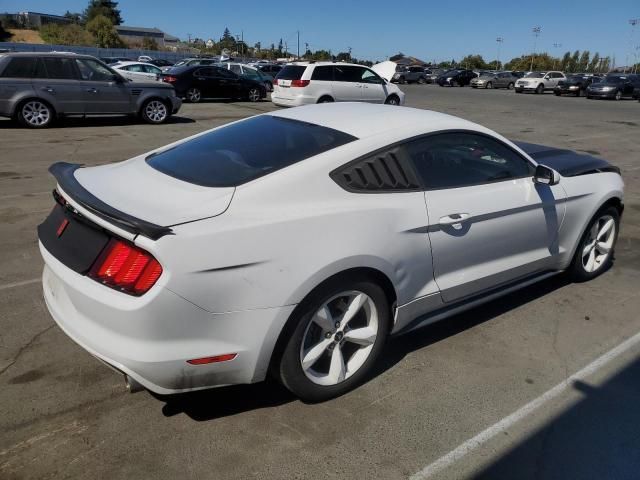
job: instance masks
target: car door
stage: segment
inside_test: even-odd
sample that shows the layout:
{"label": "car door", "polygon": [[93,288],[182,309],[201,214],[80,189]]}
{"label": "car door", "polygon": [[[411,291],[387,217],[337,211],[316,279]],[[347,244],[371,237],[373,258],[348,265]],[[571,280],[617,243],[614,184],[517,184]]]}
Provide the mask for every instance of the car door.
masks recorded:
{"label": "car door", "polygon": [[78,78],[78,73],[73,59],[64,57],[45,56],[40,58],[38,61],[36,78],[33,78],[32,83],[34,89],[38,95],[52,104],[59,114],[83,114],[85,110],[84,94],[82,86]]}
{"label": "car door", "polygon": [[510,82],[510,80],[511,74],[507,73],[500,73],[496,75],[496,86],[502,88],[506,88]]}
{"label": "car door", "polygon": [[143,71],[146,76],[146,81],[159,81],[160,77],[162,73],[161,69],[159,67],[151,65],[142,65],[142,67]]}
{"label": "car door", "polygon": [[362,71],[363,67],[347,65],[336,64],[334,68],[334,79],[332,83],[332,89],[335,101],[361,101],[363,96],[363,85],[361,82],[363,72]]}
{"label": "car door", "polygon": [[366,102],[375,103],[384,103],[388,95],[386,80],[384,80],[373,71],[363,67],[361,80],[362,86],[362,100]]}
{"label": "car door", "polygon": [[535,184],[532,180],[534,165],[519,153],[499,140],[483,134],[459,131],[428,136],[409,143],[406,148],[424,185],[435,279],[445,302],[454,302],[518,279],[554,268],[559,253],[558,232],[564,216],[565,195],[561,185],[550,186]]}
{"label": "car door", "polygon": [[127,84],[128,80],[115,73],[96,60],[84,58],[74,59],[81,76],[81,85],[83,89],[83,96],[85,103],[85,114],[91,114],[129,113],[134,110],[131,94]]}
{"label": "car door", "polygon": [[243,97],[245,93],[244,92],[245,88],[240,76],[225,68],[216,67],[212,67],[214,70],[218,80],[221,98],[234,98]]}
{"label": "car door", "polygon": [[220,90],[219,85],[218,78],[214,73],[211,67],[202,67],[200,68],[196,68],[191,74],[191,85],[187,88],[195,88],[201,91],[201,96],[210,98],[216,96]]}

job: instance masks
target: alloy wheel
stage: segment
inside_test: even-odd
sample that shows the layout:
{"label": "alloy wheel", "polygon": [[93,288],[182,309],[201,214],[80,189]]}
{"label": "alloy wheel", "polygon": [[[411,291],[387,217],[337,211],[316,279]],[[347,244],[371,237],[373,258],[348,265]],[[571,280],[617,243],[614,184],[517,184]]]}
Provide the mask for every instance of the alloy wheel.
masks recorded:
{"label": "alloy wheel", "polygon": [[346,380],[359,370],[370,355],[379,332],[378,312],[374,301],[365,293],[358,291],[345,291],[329,299],[315,312],[304,333],[300,351],[300,363],[305,376],[315,384],[326,386],[336,385]]}
{"label": "alloy wheel", "polygon": [[163,122],[166,118],[168,113],[166,105],[162,102],[158,100],[152,100],[146,105],[145,110],[145,114],[151,121],[155,123],[159,123]]}
{"label": "alloy wheel", "polygon": [[585,271],[589,273],[595,272],[605,265],[611,254],[616,234],[616,224],[615,220],[612,216],[607,214],[597,219],[593,224],[582,246],[582,265]]}
{"label": "alloy wheel", "polygon": [[51,120],[51,111],[49,107],[42,102],[35,100],[26,102],[21,112],[24,119],[30,126],[39,127],[45,125]]}
{"label": "alloy wheel", "polygon": [[258,89],[254,88],[251,88],[248,93],[248,97],[251,102],[256,102],[260,100],[260,93]]}
{"label": "alloy wheel", "polygon": [[187,98],[189,102],[196,103],[200,101],[201,97],[201,91],[196,88],[192,88],[187,91]]}

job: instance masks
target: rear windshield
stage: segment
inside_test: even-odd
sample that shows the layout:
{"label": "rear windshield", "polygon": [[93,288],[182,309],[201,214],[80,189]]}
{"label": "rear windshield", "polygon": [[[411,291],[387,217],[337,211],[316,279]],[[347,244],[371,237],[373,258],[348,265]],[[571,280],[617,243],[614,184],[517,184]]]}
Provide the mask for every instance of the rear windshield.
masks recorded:
{"label": "rear windshield", "polygon": [[355,140],[355,137],[339,131],[309,123],[266,115],[261,115],[221,128],[174,147],[166,151],[150,155],[146,160],[148,164],[158,171],[183,181],[207,187],[231,187],[239,185]]}
{"label": "rear windshield", "polygon": [[276,77],[277,79],[290,80],[296,80],[301,79],[303,74],[306,69],[306,66],[288,65],[282,68],[279,72]]}

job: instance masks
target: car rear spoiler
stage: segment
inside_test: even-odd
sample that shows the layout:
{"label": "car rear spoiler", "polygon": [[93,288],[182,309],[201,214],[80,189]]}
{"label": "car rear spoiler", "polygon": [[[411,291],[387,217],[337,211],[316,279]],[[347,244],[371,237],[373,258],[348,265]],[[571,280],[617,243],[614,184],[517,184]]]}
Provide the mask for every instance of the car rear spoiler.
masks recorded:
{"label": "car rear spoiler", "polygon": [[134,234],[141,234],[151,239],[156,240],[166,235],[173,233],[171,228],[155,224],[135,217],[112,207],[96,197],[82,186],[75,177],[74,172],[83,165],[79,164],[73,164],[65,162],[58,162],[53,164],[49,167],[49,171],[56,179],[59,185],[70,197],[92,213],[127,232]]}

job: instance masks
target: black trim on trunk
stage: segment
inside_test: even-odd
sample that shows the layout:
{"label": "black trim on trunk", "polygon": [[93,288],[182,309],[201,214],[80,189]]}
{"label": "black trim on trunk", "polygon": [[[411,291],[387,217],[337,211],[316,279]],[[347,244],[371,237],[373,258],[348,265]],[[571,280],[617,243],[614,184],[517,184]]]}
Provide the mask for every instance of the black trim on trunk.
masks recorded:
{"label": "black trim on trunk", "polygon": [[65,162],[58,162],[53,164],[49,167],[49,171],[56,179],[61,188],[75,201],[95,215],[132,234],[141,234],[151,239],[156,240],[164,236],[172,233],[172,229],[168,227],[158,225],[135,217],[112,207],[93,195],[80,184],[75,177],[74,172],[83,165],[78,164],[73,164]]}

